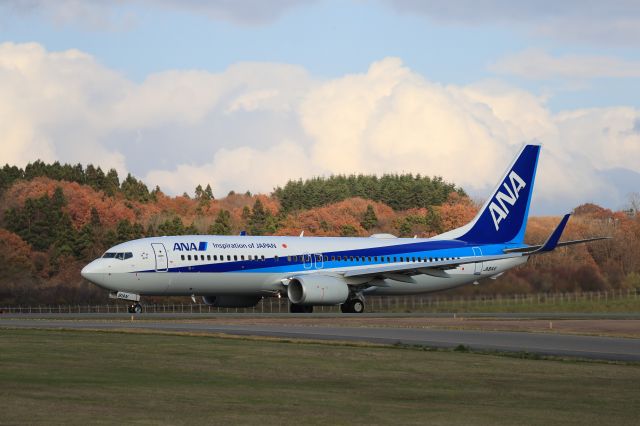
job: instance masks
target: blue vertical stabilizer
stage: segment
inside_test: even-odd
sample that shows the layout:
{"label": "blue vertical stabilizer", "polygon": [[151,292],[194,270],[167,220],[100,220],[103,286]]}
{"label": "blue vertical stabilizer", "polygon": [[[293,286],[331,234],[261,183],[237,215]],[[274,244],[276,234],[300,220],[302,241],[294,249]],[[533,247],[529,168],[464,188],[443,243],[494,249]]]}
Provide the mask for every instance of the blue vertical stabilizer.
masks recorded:
{"label": "blue vertical stabilizer", "polygon": [[455,239],[477,244],[523,243],[524,236],[533,189],[537,165],[541,145],[530,144],[523,147],[514,161],[508,169],[488,200],[474,219],[469,224],[436,237],[436,239]]}

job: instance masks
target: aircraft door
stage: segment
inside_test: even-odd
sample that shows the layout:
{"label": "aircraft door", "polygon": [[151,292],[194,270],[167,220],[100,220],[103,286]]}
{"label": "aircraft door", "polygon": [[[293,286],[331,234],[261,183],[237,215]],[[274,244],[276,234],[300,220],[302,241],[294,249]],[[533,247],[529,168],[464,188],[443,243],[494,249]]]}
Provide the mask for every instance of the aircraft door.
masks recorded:
{"label": "aircraft door", "polygon": [[[474,273],[476,275],[480,275],[483,267],[483,262],[475,262],[474,265],[475,268]],[[474,247],[472,248],[474,256],[482,256],[482,252],[480,247]]]}
{"label": "aircraft door", "polygon": [[303,257],[304,263],[304,267],[305,269],[309,269],[312,268],[313,264],[313,257],[309,254],[304,254]]}
{"label": "aircraft door", "polygon": [[167,254],[163,243],[151,243],[155,256],[155,262],[156,266],[155,268],[157,272],[166,272],[168,269],[168,261]]}
{"label": "aircraft door", "polygon": [[315,265],[316,269],[322,269],[323,267],[323,255],[321,254],[316,254],[314,255],[315,259]]}

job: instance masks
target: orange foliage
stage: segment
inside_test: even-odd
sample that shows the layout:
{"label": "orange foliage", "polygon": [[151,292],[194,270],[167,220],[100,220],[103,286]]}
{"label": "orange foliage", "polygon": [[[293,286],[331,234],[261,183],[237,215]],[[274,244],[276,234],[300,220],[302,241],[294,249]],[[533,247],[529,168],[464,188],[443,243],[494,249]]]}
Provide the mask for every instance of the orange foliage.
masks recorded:
{"label": "orange foliage", "polygon": [[478,211],[478,207],[467,197],[463,197],[453,191],[449,196],[447,202],[442,205],[438,208],[442,222],[443,231],[454,229],[464,225],[474,218]]}
{"label": "orange foliage", "polygon": [[[286,218],[282,227],[278,230],[277,235],[298,235],[301,231],[310,236],[335,236],[340,235],[343,226],[353,226],[358,236],[367,236],[372,233],[379,232],[392,232],[391,227],[394,215],[393,209],[384,204],[360,198],[350,198],[337,203],[290,215]],[[363,228],[360,223],[368,205],[372,205],[375,213],[378,218],[378,227],[368,231]]]}
{"label": "orange foliage", "polygon": [[17,235],[0,227],[0,263],[4,268],[8,265],[18,266],[22,266],[24,267],[29,265],[31,261],[31,247]]}

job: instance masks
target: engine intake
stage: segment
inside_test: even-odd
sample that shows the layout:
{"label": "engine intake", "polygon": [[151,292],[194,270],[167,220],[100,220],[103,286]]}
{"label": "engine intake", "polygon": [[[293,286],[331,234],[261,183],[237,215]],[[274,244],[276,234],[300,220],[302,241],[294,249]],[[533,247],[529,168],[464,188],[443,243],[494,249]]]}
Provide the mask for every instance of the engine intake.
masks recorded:
{"label": "engine intake", "polygon": [[253,296],[240,296],[227,295],[223,296],[203,296],[202,299],[205,304],[210,306],[226,308],[246,308],[253,307],[258,304],[261,298]]}
{"label": "engine intake", "polygon": [[314,275],[303,275],[292,278],[289,283],[287,289],[287,293],[289,298],[292,303],[300,305],[336,305],[344,303],[347,299],[349,295],[349,290],[348,286],[344,280],[333,276],[312,274]]}

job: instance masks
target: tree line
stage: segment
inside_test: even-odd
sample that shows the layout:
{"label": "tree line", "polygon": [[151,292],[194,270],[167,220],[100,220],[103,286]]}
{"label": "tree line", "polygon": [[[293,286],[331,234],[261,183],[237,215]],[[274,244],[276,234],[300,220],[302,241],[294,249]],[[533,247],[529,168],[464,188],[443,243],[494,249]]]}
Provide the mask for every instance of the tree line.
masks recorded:
{"label": "tree line", "polygon": [[437,176],[433,177],[409,174],[387,174],[380,176],[362,175],[335,175],[328,177],[317,177],[305,180],[290,180],[282,187],[277,187],[272,194],[280,201],[282,208],[285,212],[310,209],[338,202],[349,198],[358,197],[383,203],[397,211],[415,208],[423,208],[440,205],[446,201],[453,192],[466,196],[463,190]]}
{"label": "tree line", "polygon": [[111,196],[121,193],[128,199],[143,202],[154,200],[159,187],[152,191],[141,181],[137,179],[130,174],[121,182],[116,170],[112,168],[105,173],[100,166],[96,167],[90,164],[85,168],[80,164],[73,165],[56,162],[48,164],[38,160],[26,165],[24,169],[13,166],[7,164],[0,169],[0,194],[18,180],[30,180],[40,177],[46,177],[55,180],[73,182],[83,185],[87,185],[98,191],[103,191],[106,195]]}

